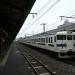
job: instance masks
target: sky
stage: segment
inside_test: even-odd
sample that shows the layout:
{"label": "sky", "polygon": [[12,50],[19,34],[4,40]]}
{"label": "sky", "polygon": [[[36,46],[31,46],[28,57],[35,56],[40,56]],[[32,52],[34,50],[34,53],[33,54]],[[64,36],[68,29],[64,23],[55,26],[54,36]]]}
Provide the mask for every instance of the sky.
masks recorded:
{"label": "sky", "polygon": [[[29,15],[27,17],[22,27],[16,37],[17,38],[29,36],[34,35],[40,33],[44,32],[43,31],[43,25],[40,24],[45,23],[46,24],[45,27],[45,31],[47,31],[55,29],[60,25],[64,23],[64,20],[68,19],[69,21],[74,22],[75,22],[74,20],[75,20],[75,19],[73,19],[69,18],[71,19],[65,18],[63,18],[61,22],[61,20],[60,16],[68,16],[68,17],[72,16],[75,17],[75,0],[36,0],[36,1],[31,10]],[[30,14],[33,13],[35,14]]]}

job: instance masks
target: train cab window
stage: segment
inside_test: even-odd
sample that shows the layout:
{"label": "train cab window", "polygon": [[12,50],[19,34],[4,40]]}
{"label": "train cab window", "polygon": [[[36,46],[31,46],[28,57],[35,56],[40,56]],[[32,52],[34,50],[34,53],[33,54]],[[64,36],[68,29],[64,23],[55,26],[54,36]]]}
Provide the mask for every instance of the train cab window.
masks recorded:
{"label": "train cab window", "polygon": [[73,35],[73,40],[75,40],[75,35]]}
{"label": "train cab window", "polygon": [[66,35],[57,35],[57,40],[66,40]]}
{"label": "train cab window", "polygon": [[67,35],[67,40],[72,40],[72,35]]}

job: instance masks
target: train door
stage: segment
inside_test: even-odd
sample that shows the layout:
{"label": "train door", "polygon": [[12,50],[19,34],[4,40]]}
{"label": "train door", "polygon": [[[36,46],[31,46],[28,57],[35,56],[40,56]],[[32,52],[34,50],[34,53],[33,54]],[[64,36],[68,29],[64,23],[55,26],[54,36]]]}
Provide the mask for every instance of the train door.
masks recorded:
{"label": "train door", "polygon": [[72,50],[73,48],[73,44],[72,35],[67,35],[67,50]]}
{"label": "train door", "polygon": [[75,33],[73,36],[73,49],[75,52]]}
{"label": "train door", "polygon": [[56,51],[57,48],[56,44],[57,40],[56,42],[56,36],[54,36],[54,47]]}
{"label": "train door", "polygon": [[57,35],[57,39],[56,43],[57,49],[58,51],[65,50],[67,45],[66,44],[66,35],[65,34],[63,35]]}

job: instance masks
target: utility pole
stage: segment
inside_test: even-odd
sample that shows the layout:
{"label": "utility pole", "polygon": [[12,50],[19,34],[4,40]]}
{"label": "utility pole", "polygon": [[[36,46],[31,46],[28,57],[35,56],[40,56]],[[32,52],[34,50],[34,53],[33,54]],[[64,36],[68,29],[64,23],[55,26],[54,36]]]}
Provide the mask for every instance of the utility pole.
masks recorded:
{"label": "utility pole", "polygon": [[71,18],[75,19],[75,17],[71,17],[63,16],[59,16],[61,17],[61,21],[63,17],[66,18]]}
{"label": "utility pole", "polygon": [[34,15],[37,15],[37,13],[28,13],[33,15],[32,16],[34,19]]}
{"label": "utility pole", "polygon": [[45,34],[45,27],[46,23],[43,23],[39,25],[43,25],[43,31]]}

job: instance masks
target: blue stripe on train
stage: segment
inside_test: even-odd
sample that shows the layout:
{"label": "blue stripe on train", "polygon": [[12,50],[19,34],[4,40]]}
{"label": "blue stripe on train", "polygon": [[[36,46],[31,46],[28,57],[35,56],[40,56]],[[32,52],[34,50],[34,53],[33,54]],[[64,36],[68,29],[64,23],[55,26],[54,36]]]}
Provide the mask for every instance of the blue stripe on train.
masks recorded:
{"label": "blue stripe on train", "polygon": [[66,47],[68,45],[64,44],[57,44],[57,47]]}

